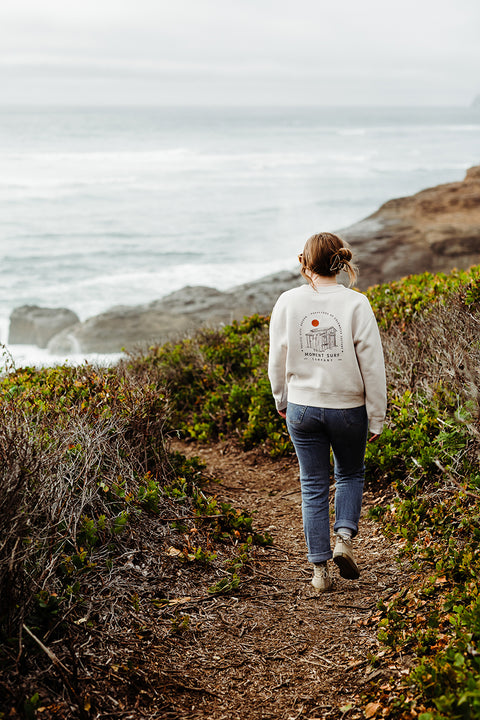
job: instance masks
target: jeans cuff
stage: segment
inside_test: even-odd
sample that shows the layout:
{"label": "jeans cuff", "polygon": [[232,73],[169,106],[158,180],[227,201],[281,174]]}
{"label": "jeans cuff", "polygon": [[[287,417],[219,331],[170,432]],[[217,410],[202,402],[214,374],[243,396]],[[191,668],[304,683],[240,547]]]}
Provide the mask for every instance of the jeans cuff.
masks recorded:
{"label": "jeans cuff", "polygon": [[336,532],[340,528],[349,528],[352,532],[352,538],[358,534],[358,525],[351,521],[347,520],[337,520],[334,525],[333,531]]}
{"label": "jeans cuff", "polygon": [[321,563],[325,562],[333,557],[331,549],[330,551],[321,553],[309,553],[307,556],[308,561],[313,564],[317,563]]}

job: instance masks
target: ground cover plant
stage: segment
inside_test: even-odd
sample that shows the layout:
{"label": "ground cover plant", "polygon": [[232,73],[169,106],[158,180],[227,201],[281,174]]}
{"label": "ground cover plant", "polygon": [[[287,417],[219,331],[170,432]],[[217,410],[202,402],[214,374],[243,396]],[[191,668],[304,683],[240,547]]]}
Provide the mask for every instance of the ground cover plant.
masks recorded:
{"label": "ground cover plant", "polygon": [[164,393],[145,378],[133,377],[122,366],[106,369],[88,366],[13,370],[0,380],[0,638],[0,717],[91,717],[107,703],[104,687],[95,686],[91,664],[111,663],[122,682],[121,695],[136,697],[143,681],[140,664],[129,647],[128,636],[148,632],[154,621],[161,639],[188,629],[189,618],[178,598],[220,595],[239,586],[248,574],[256,546],[270,543],[270,536],[256,534],[250,513],[223,502],[204,490],[206,478],[202,464],[170,450],[165,436],[166,406]]}
{"label": "ground cover plant", "polygon": [[[370,475],[387,479],[395,493],[387,507],[379,508],[387,535],[403,539],[402,556],[410,561],[417,572],[416,581],[408,588],[402,588],[387,602],[381,603],[375,621],[379,623],[379,638],[384,646],[381,658],[373,658],[373,664],[381,669],[367,697],[370,715],[427,720],[480,717],[479,613],[480,425],[480,285],[477,268],[448,300],[448,304],[438,301],[416,316],[406,327],[394,327],[385,339],[390,391],[390,426],[369,455]],[[400,681],[394,666],[407,668]]]}

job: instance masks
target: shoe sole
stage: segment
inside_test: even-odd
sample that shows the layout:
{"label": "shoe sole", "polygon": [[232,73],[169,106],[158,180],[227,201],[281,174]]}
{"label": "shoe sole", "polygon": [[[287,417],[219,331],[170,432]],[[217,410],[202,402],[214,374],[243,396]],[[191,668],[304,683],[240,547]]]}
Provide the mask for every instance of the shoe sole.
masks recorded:
{"label": "shoe sole", "polygon": [[318,587],[311,583],[312,586],[317,593],[322,593],[331,591],[333,587],[333,583],[331,583],[326,587]]}
{"label": "shoe sole", "polygon": [[355,580],[359,578],[360,574],[358,567],[354,564],[349,556],[340,553],[333,556],[333,561],[338,567],[342,578]]}

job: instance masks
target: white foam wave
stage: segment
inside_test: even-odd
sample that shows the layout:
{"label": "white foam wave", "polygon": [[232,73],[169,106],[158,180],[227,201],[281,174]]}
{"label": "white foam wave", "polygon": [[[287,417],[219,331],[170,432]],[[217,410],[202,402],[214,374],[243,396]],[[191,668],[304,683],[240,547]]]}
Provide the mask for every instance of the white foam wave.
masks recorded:
{"label": "white foam wave", "polygon": [[51,354],[48,350],[39,348],[33,345],[5,345],[3,357],[0,355],[0,372],[4,367],[12,368],[12,363],[15,368],[27,367],[51,367],[57,365],[80,365],[86,363],[104,366],[109,366],[117,363],[120,359],[126,356],[122,353],[112,353],[108,354],[94,353],[72,353],[68,355],[57,355]]}

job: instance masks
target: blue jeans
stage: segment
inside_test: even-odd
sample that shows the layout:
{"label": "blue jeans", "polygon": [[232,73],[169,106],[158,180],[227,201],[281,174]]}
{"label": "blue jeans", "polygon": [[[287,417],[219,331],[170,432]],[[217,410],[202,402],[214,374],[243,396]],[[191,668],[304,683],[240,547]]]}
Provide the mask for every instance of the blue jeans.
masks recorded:
{"label": "blue jeans", "polygon": [[324,562],[332,557],[330,541],[329,506],[330,463],[330,447],[333,451],[335,486],[335,518],[334,531],[341,527],[350,529],[353,537],[357,534],[362,501],[365,469],[364,460],[368,428],[368,420],[365,406],[346,409],[333,409],[299,405],[288,403],[287,412],[287,427],[299,461],[302,498],[302,511],[304,532],[308,551],[307,559],[313,563]]}

